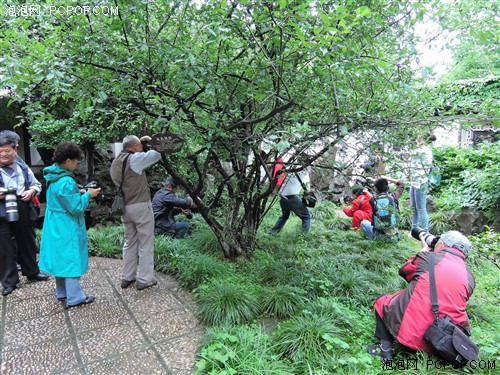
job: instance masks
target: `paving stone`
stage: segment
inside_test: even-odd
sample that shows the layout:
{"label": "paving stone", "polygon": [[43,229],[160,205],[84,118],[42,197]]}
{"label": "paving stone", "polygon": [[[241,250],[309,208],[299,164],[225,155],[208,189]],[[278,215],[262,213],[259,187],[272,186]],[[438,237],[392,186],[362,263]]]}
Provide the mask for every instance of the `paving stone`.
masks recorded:
{"label": "paving stone", "polygon": [[53,339],[61,338],[65,336],[69,336],[69,328],[66,324],[65,317],[61,309],[61,312],[51,315],[39,317],[27,320],[18,320],[6,325],[3,340],[4,350],[12,350],[17,349],[37,343],[47,341]]}
{"label": "paving stone", "polygon": [[90,269],[81,279],[85,293],[96,296],[96,301],[91,304],[65,310],[65,304],[58,301],[55,296],[55,281],[53,277],[48,282],[29,282],[22,276],[17,289],[10,295],[2,299],[0,315],[0,375],[33,374],[81,375],[98,374],[147,374],[186,375],[192,373],[204,330],[195,315],[196,308],[191,294],[180,289],[175,279],[167,275],[157,274],[158,285],[139,292],[134,285],[124,290],[120,289],[121,275],[121,259],[95,258],[89,260]]}
{"label": "paving stone", "polygon": [[6,316],[6,323],[11,323],[15,321],[32,319],[36,317],[51,315],[62,312],[62,307],[55,297],[43,295],[45,296],[38,296],[30,298],[17,299],[8,304]]}
{"label": "paving stone", "polygon": [[191,374],[195,368],[196,353],[198,352],[203,334],[203,329],[200,329],[185,335],[161,342],[156,343],[159,352],[173,374]]}
{"label": "paving stone", "polygon": [[152,342],[160,341],[192,332],[198,330],[200,326],[198,321],[190,311],[185,309],[166,311],[158,313],[152,318],[148,318],[140,320],[139,323]]}
{"label": "paving stone", "polygon": [[124,354],[120,356],[111,358],[101,361],[92,363],[87,366],[87,374],[92,375],[112,375],[121,374],[134,375],[157,374],[162,375],[175,373],[170,372],[168,368],[165,368],[153,347],[148,347],[148,348]]}
{"label": "paving stone", "polygon": [[114,357],[136,349],[142,348],[148,345],[141,331],[134,321],[129,320],[127,321],[94,330],[88,331],[78,334],[76,338],[81,356],[84,363],[99,361],[110,357]]}
{"label": "paving stone", "polygon": [[64,338],[58,340],[45,342],[28,346],[18,350],[6,351],[2,353],[2,357],[5,362],[5,374],[52,374],[64,371],[68,371],[70,368],[78,366],[75,352],[71,342],[70,338]]}

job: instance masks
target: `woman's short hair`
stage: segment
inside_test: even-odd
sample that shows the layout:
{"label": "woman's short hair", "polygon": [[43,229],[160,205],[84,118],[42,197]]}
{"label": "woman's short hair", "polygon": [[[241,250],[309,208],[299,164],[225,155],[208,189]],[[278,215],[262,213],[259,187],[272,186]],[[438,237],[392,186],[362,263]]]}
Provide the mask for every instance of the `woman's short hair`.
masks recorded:
{"label": "woman's short hair", "polygon": [[81,149],[76,145],[72,143],[68,142],[62,142],[57,145],[52,158],[53,162],[60,164],[65,162],[68,158],[72,160],[76,159],[80,160],[83,156]]}

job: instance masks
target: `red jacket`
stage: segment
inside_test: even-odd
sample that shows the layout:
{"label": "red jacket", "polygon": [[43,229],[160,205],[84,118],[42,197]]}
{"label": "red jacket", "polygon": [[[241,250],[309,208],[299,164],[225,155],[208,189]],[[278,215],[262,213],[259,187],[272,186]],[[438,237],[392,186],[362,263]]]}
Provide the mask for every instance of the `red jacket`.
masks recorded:
{"label": "red jacket", "polygon": [[[398,342],[407,347],[418,350],[422,350],[431,353],[432,351],[423,338],[424,333],[434,320],[434,315],[431,309],[431,303],[428,264],[429,252],[421,252],[410,258],[401,268],[399,273],[409,284],[407,288],[390,295],[382,295],[374,304],[375,310],[382,318],[388,329]],[[445,247],[436,252],[435,276],[439,307],[439,316],[447,316],[470,332],[468,317],[466,313],[466,302],[473,292],[475,285],[474,277],[465,264],[464,255],[458,250]]]}
{"label": "red jacket", "polygon": [[[368,220],[372,223],[372,207],[370,201],[373,196],[368,192],[363,192],[363,194],[359,196],[354,200],[353,200],[351,208],[343,207],[343,212],[348,216],[353,218],[352,223],[352,228],[360,228],[360,224],[362,220]],[[360,208],[361,198],[363,201]]]}

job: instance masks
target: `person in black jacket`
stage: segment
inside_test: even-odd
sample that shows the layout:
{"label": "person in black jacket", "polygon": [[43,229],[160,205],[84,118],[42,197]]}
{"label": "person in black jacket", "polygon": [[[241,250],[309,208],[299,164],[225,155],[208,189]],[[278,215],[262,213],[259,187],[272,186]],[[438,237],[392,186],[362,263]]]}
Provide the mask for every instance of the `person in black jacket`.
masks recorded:
{"label": "person in black jacket", "polygon": [[187,222],[179,222],[175,220],[174,216],[182,212],[188,219],[192,218],[192,215],[189,209],[193,204],[192,198],[185,198],[177,197],[176,194],[180,188],[174,178],[169,177],[165,180],[164,187],[157,192],[154,196],[152,202],[155,221],[155,235],[168,235],[177,238],[184,238],[188,231],[190,226]]}

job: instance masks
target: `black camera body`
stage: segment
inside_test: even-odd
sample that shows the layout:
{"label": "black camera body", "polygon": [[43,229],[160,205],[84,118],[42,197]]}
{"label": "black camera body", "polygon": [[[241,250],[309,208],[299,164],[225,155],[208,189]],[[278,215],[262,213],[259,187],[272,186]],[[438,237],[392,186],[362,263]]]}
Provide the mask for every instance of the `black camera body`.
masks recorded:
{"label": "black camera body", "polygon": [[19,214],[18,210],[16,189],[12,188],[0,188],[0,195],[4,195],[6,215],[7,222],[14,222],[19,220]]}
{"label": "black camera body", "polygon": [[[87,190],[90,189],[97,189],[101,187],[98,182],[97,182],[93,180],[93,181],[88,182],[83,188]],[[95,197],[96,201],[101,202],[103,202],[105,198],[103,194],[101,193],[100,193]]]}
{"label": "black camera body", "polygon": [[434,249],[434,247],[439,240],[440,237],[432,235],[431,233],[427,232],[421,228],[417,227],[411,230],[411,233],[412,237],[418,240],[424,240],[425,243],[432,249]]}

